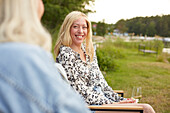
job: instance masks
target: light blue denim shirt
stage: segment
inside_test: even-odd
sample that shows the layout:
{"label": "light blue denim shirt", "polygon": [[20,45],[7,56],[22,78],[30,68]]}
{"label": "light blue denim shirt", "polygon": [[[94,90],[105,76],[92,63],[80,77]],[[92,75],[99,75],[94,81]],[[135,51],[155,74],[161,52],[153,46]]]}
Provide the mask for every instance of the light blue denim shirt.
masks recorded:
{"label": "light blue denim shirt", "polygon": [[54,60],[50,59],[48,53],[40,47],[32,45],[21,43],[0,43],[0,112],[9,113],[88,113],[90,112],[85,103],[78,94],[75,93],[62,79],[55,66],[54,65]]}

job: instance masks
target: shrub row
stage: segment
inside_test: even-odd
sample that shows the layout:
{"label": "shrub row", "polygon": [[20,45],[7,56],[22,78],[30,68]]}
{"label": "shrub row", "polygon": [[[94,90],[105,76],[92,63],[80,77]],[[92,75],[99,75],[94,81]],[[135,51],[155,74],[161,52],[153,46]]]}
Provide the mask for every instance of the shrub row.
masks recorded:
{"label": "shrub row", "polygon": [[[99,66],[101,70],[101,71],[105,71],[114,70],[114,71],[118,68],[118,64],[116,63],[116,59],[125,58],[126,56],[125,52],[123,52],[123,50],[128,49],[134,49],[138,50],[138,45],[141,44],[145,44],[146,46],[150,46],[151,48],[158,47],[158,53],[161,54],[162,52],[163,46],[163,42],[158,40],[147,41],[135,42],[125,42],[121,39],[119,38],[115,40],[114,41],[109,39],[106,40],[102,43],[98,44],[99,46],[97,48],[96,52]],[[159,62],[160,60],[162,58],[159,58]],[[167,60],[169,60],[168,58]]]}

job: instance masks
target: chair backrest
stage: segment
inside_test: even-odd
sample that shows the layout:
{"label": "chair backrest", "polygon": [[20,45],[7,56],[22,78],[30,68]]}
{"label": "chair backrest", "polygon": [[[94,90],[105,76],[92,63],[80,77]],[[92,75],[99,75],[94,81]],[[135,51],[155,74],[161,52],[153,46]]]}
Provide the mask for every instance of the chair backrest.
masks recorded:
{"label": "chair backrest", "polygon": [[55,65],[57,68],[57,69],[62,76],[63,79],[67,82],[68,82],[67,75],[65,71],[65,70],[61,64],[57,63],[55,63]]}

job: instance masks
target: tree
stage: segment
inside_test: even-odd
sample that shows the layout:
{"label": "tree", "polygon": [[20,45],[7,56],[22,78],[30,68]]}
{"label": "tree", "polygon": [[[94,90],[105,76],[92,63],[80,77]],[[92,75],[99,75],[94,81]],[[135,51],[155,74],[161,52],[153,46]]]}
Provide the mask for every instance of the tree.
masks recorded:
{"label": "tree", "polygon": [[128,28],[126,26],[126,21],[123,19],[119,20],[116,24],[116,27],[119,31],[120,33],[124,33],[128,31]]}
{"label": "tree", "polygon": [[94,3],[95,0],[43,0],[45,8],[45,10],[44,14],[42,18],[42,22],[46,28],[50,31],[53,36],[53,42],[55,43],[59,29],[65,17],[69,12],[77,10],[78,11],[84,12],[86,15],[88,12],[92,12],[91,10],[87,9],[85,9],[85,5],[89,5],[91,3],[89,2]]}
{"label": "tree", "polygon": [[94,2],[94,0],[43,0],[45,8],[45,10],[42,20],[43,24],[49,29],[53,29],[62,23],[66,15],[70,12],[76,10],[81,11],[85,13],[92,12],[91,10],[87,9],[85,9],[85,5],[88,5],[89,3],[89,1]]}
{"label": "tree", "polygon": [[153,17],[155,16],[149,17],[136,17],[131,19],[125,20],[127,21],[119,20],[116,24],[118,25],[115,27],[121,29],[123,25],[121,24],[124,23],[128,29],[127,33],[135,33],[135,35],[141,35],[141,33],[144,37],[144,35],[151,36],[159,35],[160,36],[169,37],[170,35],[170,15],[165,15],[161,16],[157,16]]}
{"label": "tree", "polygon": [[106,33],[106,25],[103,19],[103,22],[98,22],[97,25],[96,32],[97,30],[97,35],[102,36],[104,36]]}
{"label": "tree", "polygon": [[154,21],[151,21],[146,30],[146,35],[150,36],[154,36],[156,33],[156,31],[155,26],[156,26]]}

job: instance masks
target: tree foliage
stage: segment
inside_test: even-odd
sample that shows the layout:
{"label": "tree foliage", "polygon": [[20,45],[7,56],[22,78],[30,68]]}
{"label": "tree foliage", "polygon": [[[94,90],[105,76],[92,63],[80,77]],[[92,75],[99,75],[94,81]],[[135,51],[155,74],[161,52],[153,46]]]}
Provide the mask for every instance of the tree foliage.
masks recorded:
{"label": "tree foliage", "polygon": [[55,28],[61,25],[66,15],[70,12],[76,10],[81,11],[85,13],[91,12],[91,10],[85,9],[85,5],[88,5],[89,3],[89,1],[94,2],[94,0],[43,0],[45,8],[45,11],[43,16],[42,21],[47,28],[50,29],[50,30]]}
{"label": "tree foliage", "polygon": [[113,33],[114,29],[115,29],[115,25],[113,24],[108,24],[104,22],[104,19],[101,23],[101,21],[97,22],[90,22],[92,23],[92,27],[94,24],[96,27],[93,27],[92,28],[93,35],[95,31],[97,33],[95,35],[103,36],[108,33]]}
{"label": "tree foliage", "polygon": [[42,18],[42,22],[46,28],[50,31],[53,36],[54,34],[53,38],[53,42],[55,42],[56,38],[56,36],[58,33],[60,27],[66,15],[72,11],[76,11],[75,10],[83,12],[86,14],[89,12],[93,12],[91,10],[87,9],[85,9],[85,5],[89,5],[91,3],[89,2],[94,3],[95,0],[43,0],[44,5],[45,9],[45,10],[44,14]]}
{"label": "tree foliage", "polygon": [[120,33],[131,33],[137,35],[141,35],[146,36],[144,35],[150,36],[154,36],[156,35],[166,37],[170,37],[170,15],[162,15],[164,16],[160,16],[144,17],[137,17],[130,19],[126,20],[122,19],[120,20],[115,24],[108,24],[103,21],[101,22],[92,22],[92,25],[94,25],[95,23],[96,27],[91,29],[94,30],[92,31],[97,33],[97,35],[103,36],[108,33],[111,33],[115,30],[113,29],[118,29]]}
{"label": "tree foliage", "polygon": [[98,22],[97,25],[96,32],[97,30],[97,35],[104,36],[106,32],[106,25],[104,21],[102,22]]}
{"label": "tree foliage", "polygon": [[126,20],[123,19],[119,20],[116,24],[116,28],[119,29],[120,33],[124,33],[127,32],[128,28],[127,29],[125,21]]}
{"label": "tree foliage", "polygon": [[116,24],[116,29],[120,29],[118,30],[122,33],[126,32],[131,33],[135,33],[135,35],[141,35],[145,36],[143,35],[152,36],[157,35],[161,36],[168,37],[170,36],[170,15],[165,15],[161,16],[157,16],[153,17],[155,16],[149,17],[138,17],[126,20],[119,20]]}

